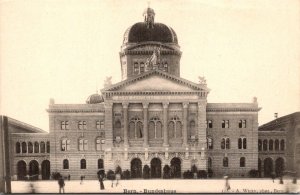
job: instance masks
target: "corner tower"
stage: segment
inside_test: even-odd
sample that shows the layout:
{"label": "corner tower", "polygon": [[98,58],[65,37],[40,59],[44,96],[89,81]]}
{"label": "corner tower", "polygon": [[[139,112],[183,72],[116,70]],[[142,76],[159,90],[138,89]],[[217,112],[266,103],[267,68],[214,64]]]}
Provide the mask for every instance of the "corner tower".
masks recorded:
{"label": "corner tower", "polygon": [[145,10],[143,14],[144,18],[144,22],[139,22],[131,26],[125,31],[120,53],[120,59],[122,76],[122,80],[125,80],[153,69],[156,69],[164,71],[172,75],[180,77],[180,63],[181,53],[176,33],[172,28],[164,24],[155,22],[155,14],[154,10],[148,7]]}

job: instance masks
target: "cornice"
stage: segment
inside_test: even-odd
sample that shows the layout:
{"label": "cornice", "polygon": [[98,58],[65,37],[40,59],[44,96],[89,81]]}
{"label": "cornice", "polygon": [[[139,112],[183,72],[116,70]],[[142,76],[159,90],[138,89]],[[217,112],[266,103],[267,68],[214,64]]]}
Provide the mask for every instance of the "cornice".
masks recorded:
{"label": "cornice", "polygon": [[106,110],[104,109],[75,109],[77,108],[70,109],[60,108],[62,109],[58,108],[54,108],[54,109],[51,108],[46,110],[48,111],[46,112],[51,113],[96,113],[103,112]]}
{"label": "cornice", "polygon": [[240,107],[242,108],[207,108],[206,111],[209,112],[257,112],[262,109],[260,108],[244,108]]}

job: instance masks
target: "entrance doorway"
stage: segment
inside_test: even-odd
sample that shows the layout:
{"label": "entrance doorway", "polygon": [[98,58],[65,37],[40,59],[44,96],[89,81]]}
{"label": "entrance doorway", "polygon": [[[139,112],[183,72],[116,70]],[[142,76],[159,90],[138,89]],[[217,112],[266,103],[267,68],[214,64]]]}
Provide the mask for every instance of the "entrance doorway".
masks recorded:
{"label": "entrance doorway", "polygon": [[179,158],[175,157],[171,160],[171,178],[181,178],[181,160]]}
{"label": "entrance doorway", "polygon": [[50,178],[50,161],[48,160],[44,160],[41,165],[42,171],[41,169],[42,179],[45,180],[49,180]]}
{"label": "entrance doorway", "polygon": [[271,175],[273,171],[273,160],[270,158],[266,158],[264,161],[264,177],[271,177]]}
{"label": "entrance doorway", "polygon": [[284,159],[282,158],[278,158],[277,160],[276,158],[275,165],[275,171],[276,177],[277,177],[281,176],[284,170]]}
{"label": "entrance doorway", "polygon": [[17,179],[20,180],[25,180],[26,178],[27,171],[26,170],[26,163],[23,161],[19,161],[17,164]]}
{"label": "entrance doorway", "polygon": [[161,160],[158,158],[153,158],[150,163],[151,165],[151,178],[161,178]]}
{"label": "entrance doorway", "polygon": [[32,160],[31,162],[30,160],[29,167],[29,174],[30,178],[28,179],[33,180],[38,180],[39,172],[39,165],[37,161],[36,160]]}
{"label": "entrance doorway", "polygon": [[131,162],[131,178],[141,178],[142,176],[142,163],[140,159],[136,158],[134,158]]}

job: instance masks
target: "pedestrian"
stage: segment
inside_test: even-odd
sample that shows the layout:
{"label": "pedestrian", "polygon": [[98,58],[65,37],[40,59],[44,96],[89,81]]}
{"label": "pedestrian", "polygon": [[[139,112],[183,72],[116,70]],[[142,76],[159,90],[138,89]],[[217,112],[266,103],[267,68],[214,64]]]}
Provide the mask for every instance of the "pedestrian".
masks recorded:
{"label": "pedestrian", "polygon": [[229,180],[228,176],[224,176],[225,180],[225,187],[224,191],[227,192],[231,189],[230,187]]}
{"label": "pedestrian", "polygon": [[84,176],[81,175],[80,178],[80,184],[84,183],[83,182]]}
{"label": "pedestrian", "polygon": [[70,181],[70,173],[68,176],[68,181]]}
{"label": "pedestrian", "polygon": [[100,174],[99,178],[100,186],[100,190],[104,190],[105,189],[104,184],[103,182],[104,178],[102,174]]}
{"label": "pedestrian", "polygon": [[275,173],[273,172],[271,173],[271,177],[273,181],[274,184],[275,177]]}
{"label": "pedestrian", "polygon": [[64,188],[65,184],[64,179],[61,175],[59,179],[58,180],[59,188],[59,192],[60,194],[62,189],[63,193],[64,193]]}

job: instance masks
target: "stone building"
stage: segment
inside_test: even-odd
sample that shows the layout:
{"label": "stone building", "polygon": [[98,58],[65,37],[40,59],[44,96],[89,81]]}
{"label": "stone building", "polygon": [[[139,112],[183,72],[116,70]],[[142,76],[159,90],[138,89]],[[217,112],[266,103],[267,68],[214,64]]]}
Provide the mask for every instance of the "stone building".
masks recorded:
{"label": "stone building", "polygon": [[273,120],[259,127],[258,151],[259,153],[258,165],[258,169],[262,177],[269,177],[272,172],[277,176],[281,175],[284,170],[291,172],[298,173],[299,177],[300,169],[300,112],[297,112],[278,118],[277,117]]}
{"label": "stone building", "polygon": [[169,165],[171,177],[182,177],[182,173],[195,165],[198,170],[205,170],[212,169],[216,178],[228,174],[233,177],[247,177],[250,169],[258,169],[258,113],[259,109],[256,97],[250,103],[207,103],[207,97],[210,91],[204,78],[200,77],[198,84],[180,77],[180,64],[181,52],[176,33],[171,27],[155,21],[155,13],[153,9],[147,8],[144,13],[144,20],[129,27],[125,32],[120,54],[122,81],[112,85],[109,79],[105,82],[105,86],[101,93],[90,95],[85,104],[56,104],[54,100],[50,100],[48,111],[49,115],[49,134],[39,129],[28,126],[29,132],[14,133],[10,147],[14,149],[12,155],[12,174],[19,178],[29,175],[39,174],[38,178],[46,179],[51,172],[59,172],[65,176],[70,175],[72,179],[78,179],[82,175],[91,179],[96,178],[99,170],[115,170],[119,167],[123,170],[130,170],[132,178],[141,178],[146,165],[150,168],[150,178],[163,178],[163,168]]}

